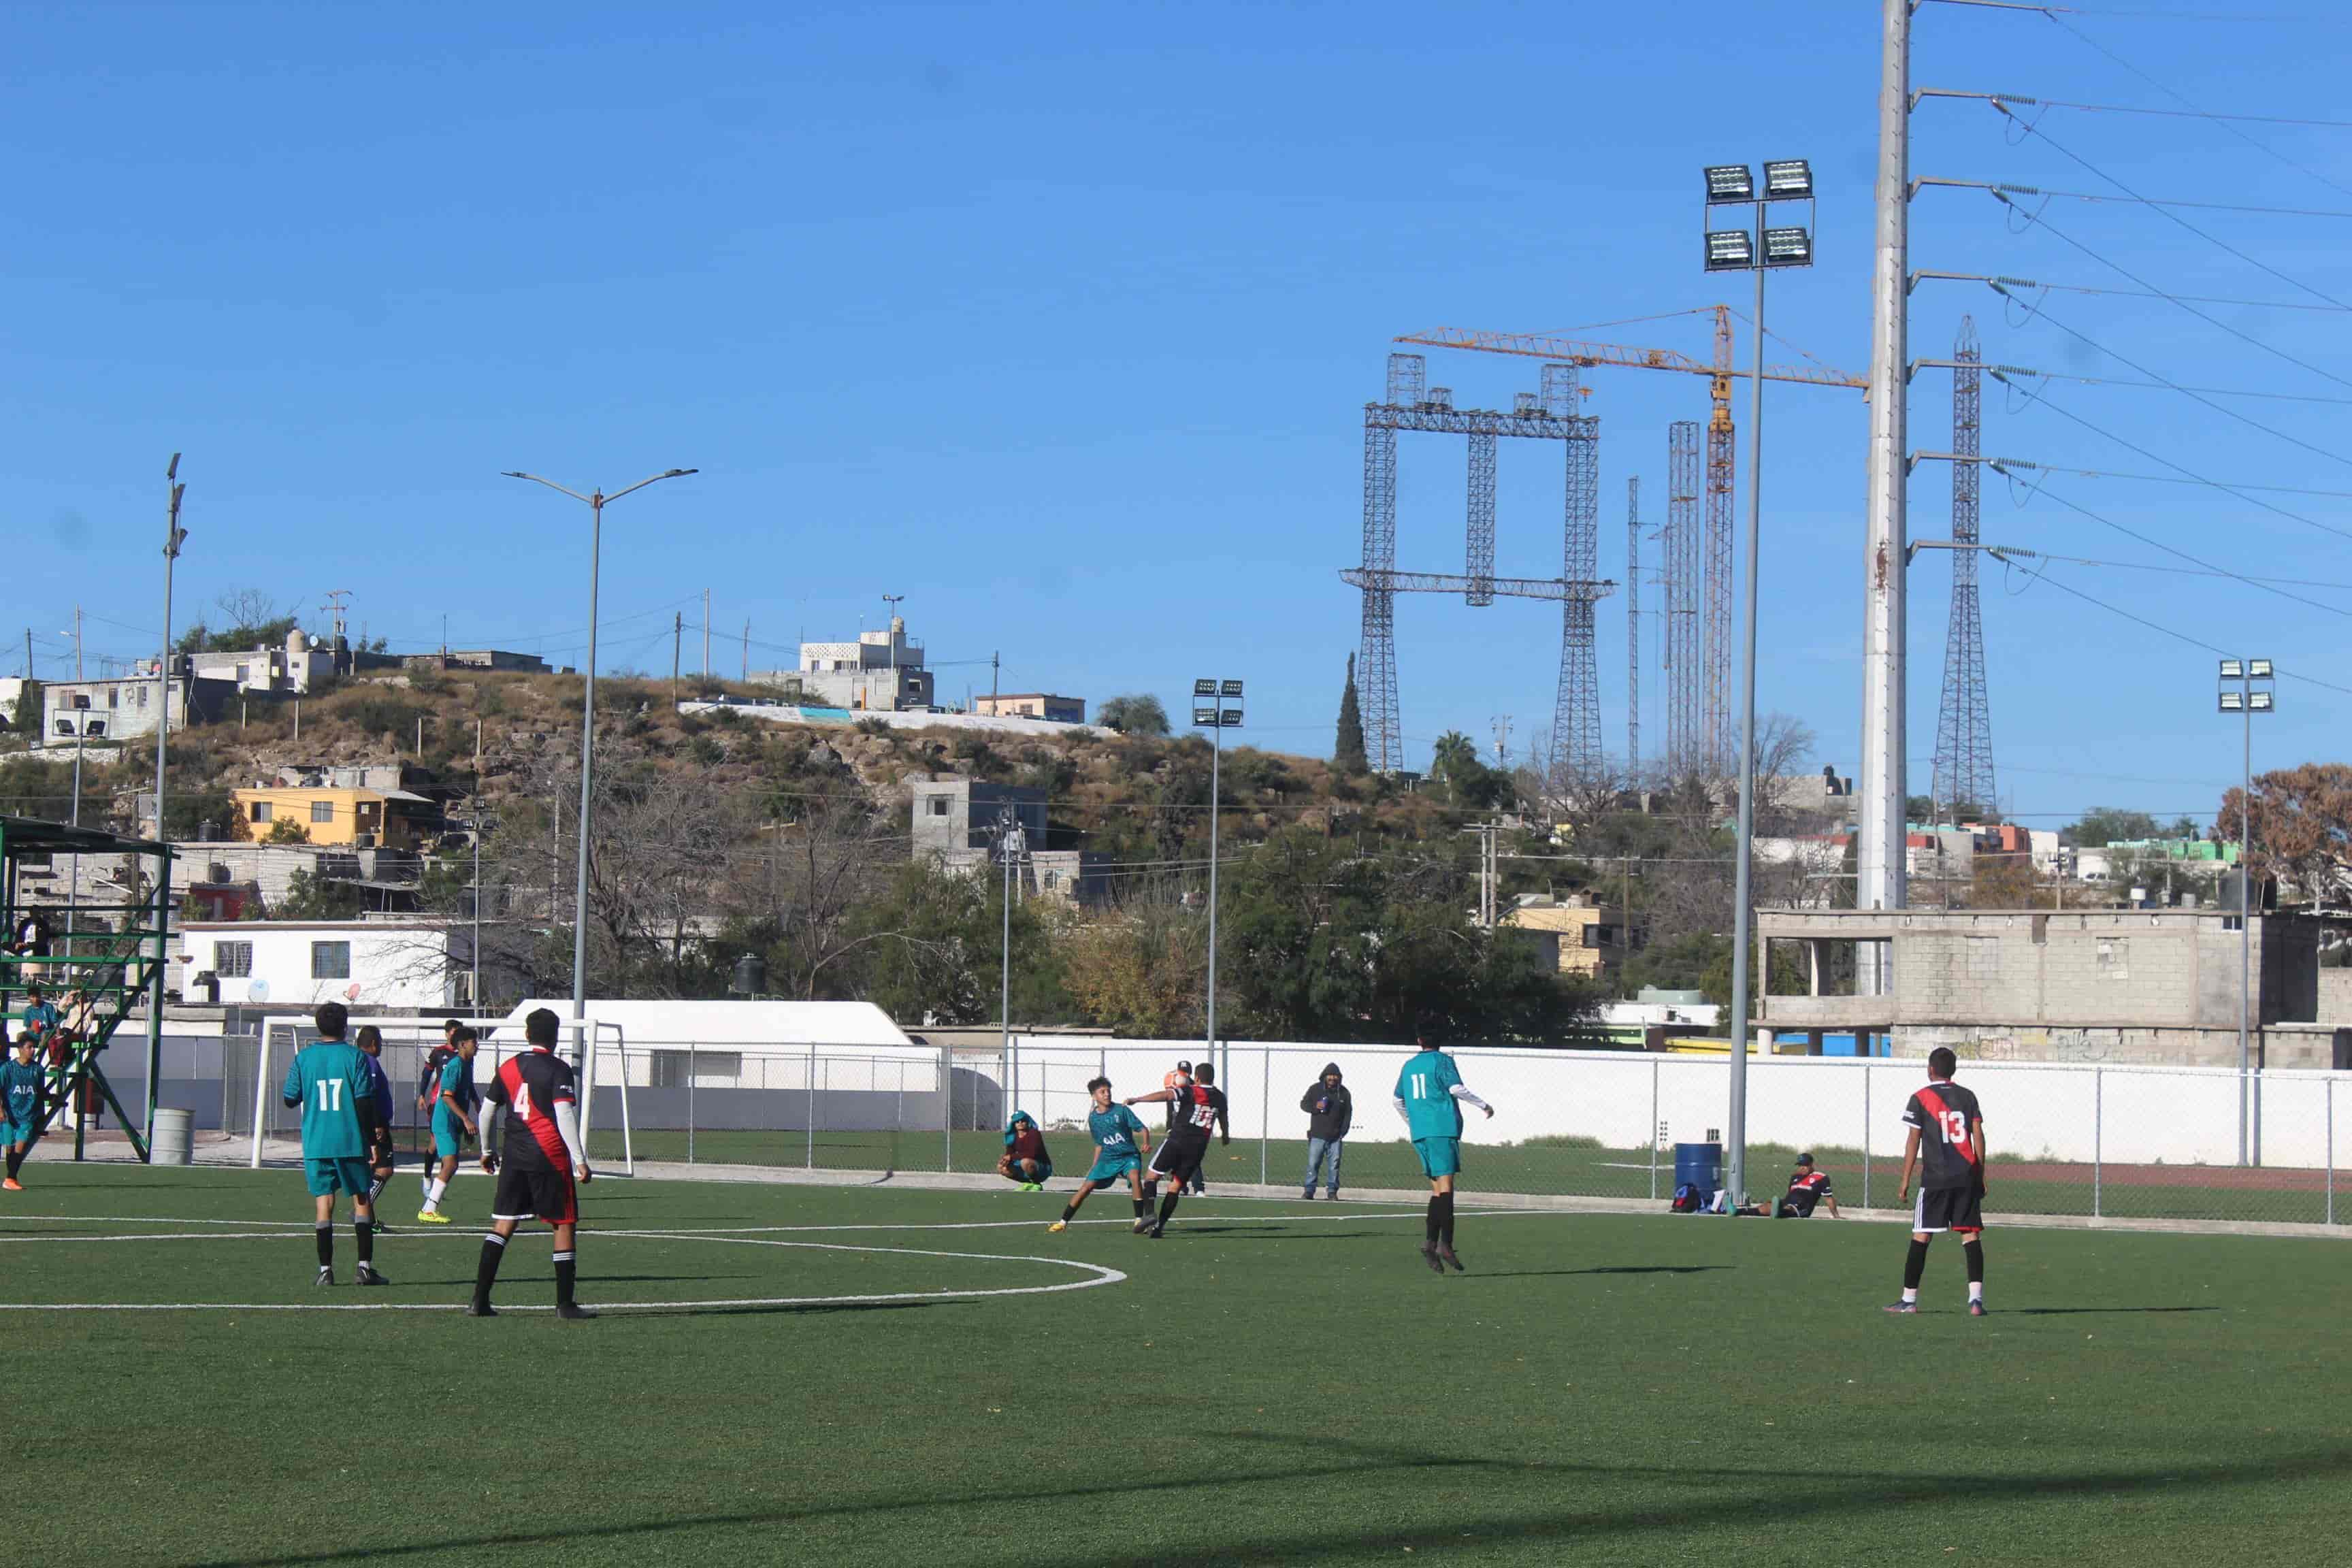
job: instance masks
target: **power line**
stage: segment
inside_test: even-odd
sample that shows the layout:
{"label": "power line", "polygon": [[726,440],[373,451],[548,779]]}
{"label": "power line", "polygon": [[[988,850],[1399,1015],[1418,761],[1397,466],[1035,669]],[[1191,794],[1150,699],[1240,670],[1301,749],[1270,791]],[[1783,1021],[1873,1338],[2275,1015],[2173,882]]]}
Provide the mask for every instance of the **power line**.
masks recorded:
{"label": "power line", "polygon": [[[2226,650],[2174,628],[2147,618],[2073,587],[2044,573],[2035,574],[2035,579],[2072,596],[2171,638],[2220,657],[2231,657]],[[2288,670],[2284,667],[2273,665],[2278,678],[2296,680],[2347,695],[2352,695],[2352,688]]]}
{"label": "power line", "polygon": [[2060,15],[2102,17],[2174,20],[2181,21],[2261,22],[2311,26],[2330,20],[2293,15],[2181,11],[2143,8],[2089,8],[2036,4],[2030,0],[1916,0],[1920,4],[1941,4],[1961,7],[2035,13],[2054,20]]}
{"label": "power line", "polygon": [[[2180,294],[2149,289],[2128,290],[2056,283],[2013,277],[1920,269],[1912,273],[1909,281],[1914,289],[1921,281],[1950,281],[1979,282],[1998,288],[2036,289],[2105,298],[2146,299],[2175,303],[2183,302],[2214,304],[2243,308],[2318,313],[2352,313],[2340,306],[2318,303]],[[2031,310],[2041,307],[2028,304],[2011,295],[2011,300]]]}
{"label": "power line", "polygon": [[[2150,203],[2150,209],[2170,222],[2231,255],[2315,297],[2345,307],[2344,300],[2263,261],[2188,221],[2165,205]],[[1996,101],[1991,106],[2002,115],[2085,171],[2140,201],[2148,202],[2143,194],[2053,139],[2040,127],[2019,117]]]}
{"label": "power line", "polygon": [[2273,205],[2130,195],[2118,196],[2052,188],[2009,182],[1992,182],[1937,176],[1920,176],[1912,181],[1915,188],[1944,188],[1987,191],[2049,199],[2068,199],[2091,204],[2145,206],[2153,209],[2183,208],[2281,216],[2352,218],[2352,210],[2302,208]]}
{"label": "power line", "polygon": [[2300,117],[2210,112],[2199,109],[2168,110],[2139,106],[2108,104],[2045,99],[2021,94],[1934,89],[1915,89],[1914,100],[1939,99],[1993,101],[2044,109],[2270,124],[2308,128],[2352,130],[2352,121]]}

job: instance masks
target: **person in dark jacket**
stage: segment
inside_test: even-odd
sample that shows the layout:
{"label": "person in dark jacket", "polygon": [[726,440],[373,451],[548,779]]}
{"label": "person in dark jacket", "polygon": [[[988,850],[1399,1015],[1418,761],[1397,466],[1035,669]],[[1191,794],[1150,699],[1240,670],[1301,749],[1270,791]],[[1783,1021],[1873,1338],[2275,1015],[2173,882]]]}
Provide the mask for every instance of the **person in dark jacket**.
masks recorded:
{"label": "person in dark jacket", "polygon": [[1328,1164],[1328,1200],[1336,1201],[1339,1192],[1343,1140],[1352,1126],[1352,1099],[1337,1064],[1330,1062],[1301,1098],[1300,1109],[1309,1116],[1307,1162],[1301,1197],[1312,1199],[1318,1173]]}

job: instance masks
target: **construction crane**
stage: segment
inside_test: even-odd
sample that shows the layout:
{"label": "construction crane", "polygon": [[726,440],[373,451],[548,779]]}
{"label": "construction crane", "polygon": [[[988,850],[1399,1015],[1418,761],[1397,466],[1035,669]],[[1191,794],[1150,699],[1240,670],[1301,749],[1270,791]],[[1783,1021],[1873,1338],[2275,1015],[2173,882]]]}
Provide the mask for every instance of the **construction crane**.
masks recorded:
{"label": "construction crane", "polygon": [[[1720,303],[1684,313],[1713,315],[1712,363],[1703,363],[1677,351],[1629,346],[1548,335],[1486,331],[1445,328],[1398,336],[1396,343],[1530,357],[1556,363],[1669,371],[1706,376],[1711,385],[1705,490],[1703,611],[1704,644],[1699,658],[1669,665],[1669,736],[1680,731],[1688,737],[1685,756],[1669,756],[1670,766],[1725,772],[1734,732],[1729,697],[1733,554],[1732,517],[1736,471],[1734,431],[1730,410],[1731,383],[1753,373],[1735,366],[1731,308]],[[1765,366],[1765,380],[1866,390],[1866,381],[1819,364]],[[1686,549],[1678,553],[1670,539],[1665,553],[1671,613],[1677,563],[1695,563],[1699,552]],[[1694,602],[1702,596],[1702,584],[1689,584],[1685,589]]]}

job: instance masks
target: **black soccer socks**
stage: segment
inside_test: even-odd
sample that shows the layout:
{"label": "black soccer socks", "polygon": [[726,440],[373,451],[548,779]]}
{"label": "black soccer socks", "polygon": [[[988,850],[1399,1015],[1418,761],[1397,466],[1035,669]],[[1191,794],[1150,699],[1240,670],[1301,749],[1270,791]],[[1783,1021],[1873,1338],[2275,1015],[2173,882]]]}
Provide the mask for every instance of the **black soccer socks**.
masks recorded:
{"label": "black soccer socks", "polygon": [[1163,1227],[1176,1210],[1183,1192],[1180,1188],[1169,1192],[1160,1201],[1158,1211],[1158,1222]]}
{"label": "black soccer socks", "polygon": [[1433,1200],[1437,1208],[1438,1233],[1435,1238],[1441,1247],[1450,1250],[1453,1245],[1454,1226],[1454,1194],[1450,1192],[1434,1195]]}
{"label": "black soccer socks", "polygon": [[1929,1242],[1915,1238],[1909,1243],[1904,1274],[1904,1289],[1907,1291],[1916,1291],[1919,1286],[1928,1254]]}
{"label": "black soccer socks", "polygon": [[318,1264],[323,1268],[331,1267],[333,1257],[333,1233],[332,1225],[318,1225],[315,1228]]}
{"label": "black soccer socks", "polygon": [[478,1263],[474,1299],[477,1305],[487,1307],[502,1258],[507,1240],[494,1232],[486,1236]]}
{"label": "black soccer socks", "polygon": [[1061,1216],[1062,1221],[1066,1224],[1077,1212],[1078,1205],[1075,1201],[1066,1205]]}
{"label": "black soccer socks", "polygon": [[372,1264],[373,1233],[374,1227],[372,1221],[365,1219],[355,1219],[353,1226],[358,1260],[362,1267]]}
{"label": "black soccer socks", "polygon": [[573,1305],[576,1273],[575,1253],[570,1251],[559,1251],[552,1254],[556,1283],[557,1301],[559,1308]]}
{"label": "black soccer socks", "polygon": [[7,1152],[5,1161],[6,1180],[15,1180],[20,1171],[24,1157],[24,1152],[12,1146]]}
{"label": "black soccer socks", "polygon": [[1972,1238],[1966,1241],[1963,1247],[1968,1282],[1975,1286],[1980,1286],[1984,1280],[1984,1256],[1981,1239]]}
{"label": "black soccer socks", "polygon": [[1137,1199],[1132,1201],[1133,1216],[1138,1220],[1144,1219],[1151,1211],[1151,1206],[1149,1201],[1144,1199]]}
{"label": "black soccer socks", "polygon": [[1425,1241],[1433,1246],[1438,1242],[1441,1233],[1441,1205],[1444,1201],[1444,1194],[1433,1194],[1428,1201],[1425,1215]]}

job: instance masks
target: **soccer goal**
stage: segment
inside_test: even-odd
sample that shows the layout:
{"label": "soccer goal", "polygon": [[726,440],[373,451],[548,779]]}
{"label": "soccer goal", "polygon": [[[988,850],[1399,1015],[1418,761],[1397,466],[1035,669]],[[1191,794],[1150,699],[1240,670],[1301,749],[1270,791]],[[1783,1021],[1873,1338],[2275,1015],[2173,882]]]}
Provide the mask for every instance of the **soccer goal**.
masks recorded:
{"label": "soccer goal", "polygon": [[[581,1137],[584,1147],[591,1133],[601,1089],[612,1094],[621,1126],[623,1155],[620,1175],[635,1174],[630,1092],[631,1065],[625,1032],[618,1024],[592,1019],[562,1018],[561,1037],[579,1078]],[[268,1020],[260,1031],[253,1093],[249,1167],[261,1168],[265,1141],[273,1133],[289,1135],[299,1131],[298,1112],[281,1112],[278,1090],[294,1053],[320,1036],[308,1018],[290,1016]],[[382,1065],[393,1086],[395,1118],[413,1134],[420,1129],[415,1107],[415,1087],[431,1050],[442,1043],[444,1026],[452,1014],[428,1016],[352,1016],[349,1022],[350,1038],[368,1026],[380,1031],[383,1043]],[[496,1072],[502,1060],[528,1049],[520,1022],[503,1015],[495,1017],[457,1016],[457,1021],[478,1031],[479,1046],[475,1064],[477,1083]]]}

